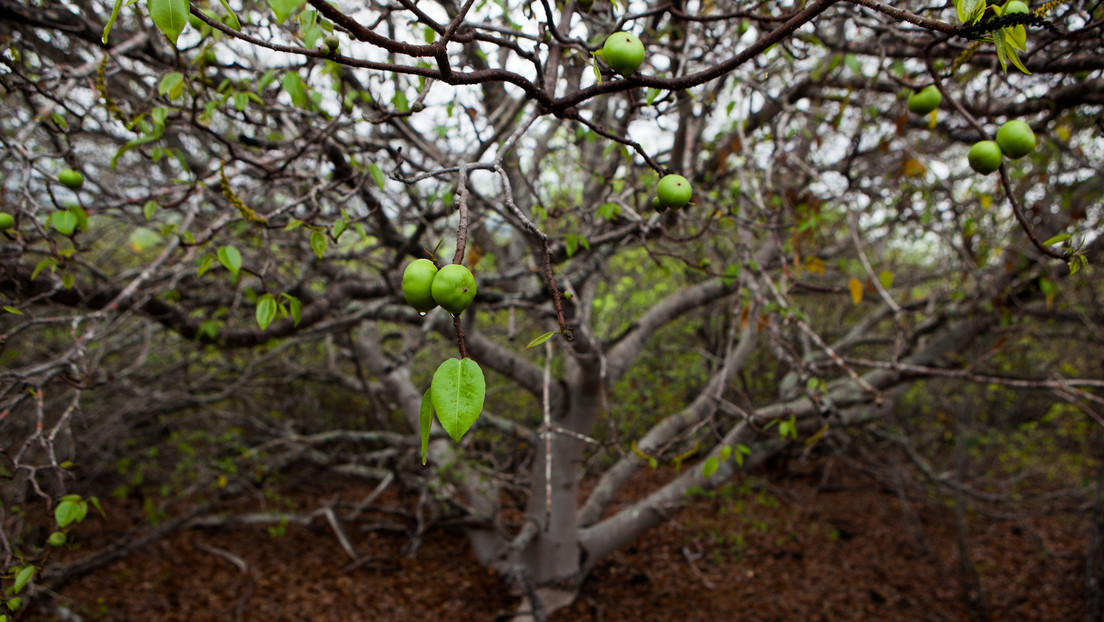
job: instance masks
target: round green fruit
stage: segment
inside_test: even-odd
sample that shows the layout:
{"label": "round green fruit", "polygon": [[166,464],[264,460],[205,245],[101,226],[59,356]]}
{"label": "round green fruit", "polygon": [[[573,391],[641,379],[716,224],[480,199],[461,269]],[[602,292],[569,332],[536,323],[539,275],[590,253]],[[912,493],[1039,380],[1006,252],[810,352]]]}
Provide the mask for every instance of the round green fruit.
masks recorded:
{"label": "round green fruit", "polygon": [[660,180],[657,186],[658,201],[668,208],[675,209],[681,208],[689,203],[692,197],[693,191],[692,187],[688,180],[684,177],[679,175],[671,174],[664,177]]}
{"label": "round green fruit", "polygon": [[660,201],[658,197],[653,197],[652,202],[653,209],[658,213],[662,213],[662,212],[666,211],[667,207]]}
{"label": "round green fruit", "polygon": [[1005,15],[1017,13],[1029,13],[1030,11],[1026,3],[1020,0],[1012,0],[1005,5],[1003,13]]}
{"label": "round green fruit", "polygon": [[1009,120],[998,129],[996,136],[996,141],[1004,155],[1012,159],[1018,159],[1032,152],[1036,145],[1036,137],[1028,124],[1019,120]]}
{"label": "round green fruit", "polygon": [[998,144],[994,141],[986,140],[975,143],[968,152],[968,161],[972,169],[981,174],[988,174],[999,169],[1002,159],[1002,153]]}
{"label": "round green fruit", "polygon": [[645,50],[641,41],[633,34],[626,32],[619,32],[611,35],[606,39],[602,51],[603,57],[607,64],[617,72],[625,76],[630,75],[636,71],[644,60]]}
{"label": "round green fruit", "polygon": [[469,269],[461,265],[455,264],[450,264],[441,268],[432,282],[432,298],[442,307],[453,314],[460,314],[469,306],[476,294],[476,281]]}
{"label": "round green fruit", "polygon": [[52,532],[48,539],[50,546],[57,547],[63,546],[67,540],[66,534],[62,532]]}
{"label": "round green fruit", "polygon": [[934,85],[930,85],[920,90],[915,92],[908,97],[907,102],[908,109],[913,113],[921,115],[928,114],[935,110],[940,105],[942,98],[940,91]]}
{"label": "round green fruit", "polygon": [[404,298],[414,309],[423,314],[436,307],[437,303],[432,294],[432,286],[439,271],[433,262],[427,259],[417,259],[407,265],[404,271],[402,282],[402,287]]}
{"label": "round green fruit", "polygon": [[84,177],[80,172],[72,169],[64,169],[58,175],[58,179],[60,183],[71,189],[75,190],[81,188],[84,182]]}
{"label": "round green fruit", "polygon": [[12,215],[5,213],[0,213],[0,230],[7,230],[12,229],[15,225],[15,221]]}

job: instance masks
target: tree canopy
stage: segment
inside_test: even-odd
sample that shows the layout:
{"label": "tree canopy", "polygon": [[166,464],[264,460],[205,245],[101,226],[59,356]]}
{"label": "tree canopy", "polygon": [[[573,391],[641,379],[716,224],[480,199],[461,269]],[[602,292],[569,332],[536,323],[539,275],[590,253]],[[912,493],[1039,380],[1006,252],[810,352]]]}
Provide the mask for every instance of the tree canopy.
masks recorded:
{"label": "tree canopy", "polygon": [[[965,436],[1015,442],[1015,431],[1080,428],[1061,447],[1031,448],[1069,457],[1064,484],[1093,471],[1104,418],[1104,293],[1099,276],[1104,208],[1104,6],[1097,2],[989,5],[978,0],[905,7],[869,0],[768,3],[452,0],[355,3],[318,0],[1,1],[0,212],[0,394],[4,568],[27,594],[93,570],[140,544],[124,545],[67,564],[46,563],[49,533],[24,537],[23,520],[66,533],[109,494],[144,495],[170,519],[149,532],[165,534],[240,490],[303,468],[436,488],[468,517],[468,534],[480,559],[523,587],[536,618],[596,564],[671,515],[695,488],[713,486],[774,453],[843,447],[854,433],[909,457],[918,476],[948,494],[982,490],[940,474],[954,459],[954,441],[933,434],[933,412],[955,412]],[[469,268],[478,286],[473,303],[459,314],[411,308],[403,294],[403,269],[416,258]],[[634,472],[671,461],[684,466],[668,484],[627,505],[614,503]],[[657,186],[669,174],[692,186],[691,204],[677,208]],[[609,34],[638,36],[646,52],[638,67],[632,50],[602,51]],[[968,153],[986,139],[1000,145],[987,175]],[[1003,479],[998,492],[1013,500],[1030,493]],[[522,507],[522,522],[503,519],[504,502]]]}

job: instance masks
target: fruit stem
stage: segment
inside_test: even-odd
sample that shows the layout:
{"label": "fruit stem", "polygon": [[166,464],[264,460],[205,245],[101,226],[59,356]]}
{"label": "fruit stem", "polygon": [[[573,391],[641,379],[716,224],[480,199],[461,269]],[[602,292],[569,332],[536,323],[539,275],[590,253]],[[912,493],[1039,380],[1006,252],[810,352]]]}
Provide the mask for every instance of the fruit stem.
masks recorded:
{"label": "fruit stem", "polygon": [[453,318],[455,331],[457,339],[459,354],[459,358],[462,359],[470,358],[466,349],[465,336],[463,331],[461,319],[459,315],[454,315]]}

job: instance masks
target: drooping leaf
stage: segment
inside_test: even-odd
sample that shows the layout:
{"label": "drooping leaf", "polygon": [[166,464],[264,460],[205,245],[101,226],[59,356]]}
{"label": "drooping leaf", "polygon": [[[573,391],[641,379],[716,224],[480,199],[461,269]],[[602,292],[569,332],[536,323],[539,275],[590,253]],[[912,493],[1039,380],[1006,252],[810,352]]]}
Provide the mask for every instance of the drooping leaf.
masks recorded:
{"label": "drooping leaf", "polygon": [[424,392],[420,407],[420,429],[422,460],[424,466],[427,461],[428,442],[430,435],[434,411],[432,401],[431,393],[432,387]]}
{"label": "drooping leaf", "polygon": [[311,101],[307,93],[306,88],[300,76],[294,72],[290,72],[285,74],[281,82],[284,89],[288,94],[296,107],[304,109],[310,109]]}
{"label": "drooping leaf", "polygon": [[858,278],[851,278],[848,284],[851,297],[854,304],[857,305],[863,300],[863,284]]}
{"label": "drooping leaf", "polygon": [[177,72],[171,72],[163,77],[159,84],[158,93],[163,96],[167,94],[169,98],[174,100],[178,98],[182,92],[184,81],[184,74]]}
{"label": "drooping leaf", "polygon": [[240,271],[242,263],[242,258],[240,252],[233,246],[221,246],[217,252],[219,261],[236,277]]}
{"label": "drooping leaf", "polygon": [[709,457],[705,462],[703,468],[703,476],[707,478],[711,477],[717,470],[719,466],[719,462],[717,457]]}
{"label": "drooping leaf", "polygon": [[550,331],[537,337],[530,341],[526,348],[531,348],[539,345],[545,342],[549,339],[556,334],[556,331]]}
{"label": "drooping leaf", "polygon": [[13,593],[18,594],[23,590],[30,581],[34,574],[36,569],[34,566],[29,565],[22,568],[17,572],[11,589]]}
{"label": "drooping leaf", "polygon": [[64,235],[71,235],[77,227],[78,221],[77,216],[69,210],[64,210],[53,213],[51,221],[53,228]]}
{"label": "drooping leaf", "polygon": [[270,294],[265,293],[258,302],[256,312],[256,320],[261,329],[264,330],[269,326],[275,317],[276,313],[277,307],[274,297]]}
{"label": "drooping leaf", "polygon": [[430,390],[433,407],[442,426],[454,440],[459,441],[479,416],[482,410],[486,389],[483,372],[474,360],[467,358],[461,360],[453,358],[442,363],[434,374]]}
{"label": "drooping leaf", "polygon": [[150,221],[154,215],[158,207],[158,203],[152,200],[148,200],[145,204],[143,208],[143,213],[147,221]]}
{"label": "drooping leaf", "polygon": [[223,21],[226,25],[235,30],[241,31],[241,23],[234,10],[230,6],[226,0],[220,0],[221,4],[228,14],[228,18],[221,21]]}
{"label": "drooping leaf", "polygon": [[73,523],[78,522],[83,518],[87,511],[87,506],[80,501],[68,499],[58,504],[55,510],[55,518],[60,529],[64,528]]}
{"label": "drooping leaf", "polygon": [[293,320],[294,325],[297,327],[301,320],[301,304],[300,299],[285,293],[281,294],[281,298],[287,300],[289,312]]}
{"label": "drooping leaf", "polygon": [[111,29],[116,20],[123,5],[123,0],[115,0],[111,14],[106,24],[103,32],[102,41],[106,45],[108,42],[108,37]]}
{"label": "drooping leaf", "polygon": [[719,453],[719,459],[722,463],[726,461],[732,456],[732,448],[727,445],[723,447]]}
{"label": "drooping leaf", "polygon": [[317,256],[321,259],[326,251],[327,245],[327,240],[325,234],[320,231],[315,231],[311,234],[310,243],[311,247]]}
{"label": "drooping leaf", "polygon": [[269,5],[273,10],[279,22],[285,21],[289,16],[300,8],[305,2],[305,0],[267,0]]}
{"label": "drooping leaf", "polygon": [[148,0],[148,7],[152,18],[155,24],[166,36],[174,46],[179,36],[187,24],[189,11],[188,0]]}
{"label": "drooping leaf", "polygon": [[386,178],[381,168],[377,164],[373,163],[369,165],[369,172],[375,182],[376,182],[380,189],[384,189],[384,186]]}

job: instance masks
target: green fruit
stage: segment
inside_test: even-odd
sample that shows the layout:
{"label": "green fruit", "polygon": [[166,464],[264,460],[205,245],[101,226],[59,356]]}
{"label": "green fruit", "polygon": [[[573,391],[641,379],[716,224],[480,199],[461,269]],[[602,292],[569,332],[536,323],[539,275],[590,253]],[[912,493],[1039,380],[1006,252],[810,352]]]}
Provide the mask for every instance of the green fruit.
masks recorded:
{"label": "green fruit", "polygon": [[908,97],[907,102],[908,109],[912,112],[916,114],[922,115],[930,113],[940,105],[942,98],[940,91],[934,85],[930,85],[916,92],[915,92]]}
{"label": "green fruit", "polygon": [[460,314],[469,306],[476,294],[476,281],[468,268],[457,264],[450,264],[441,268],[432,282],[432,298],[442,307],[453,314]]}
{"label": "green fruit", "polygon": [[1002,13],[1005,15],[1016,13],[1029,13],[1030,11],[1026,3],[1020,0],[1012,0],[1006,4]]}
{"label": "green fruit", "polygon": [[1004,155],[1012,159],[1018,159],[1033,151],[1036,145],[1036,137],[1028,124],[1018,120],[1010,120],[1003,124],[999,129],[996,135],[996,141]]}
{"label": "green fruit", "polygon": [[976,142],[969,151],[968,156],[968,160],[972,169],[981,174],[988,174],[998,169],[1001,165],[1002,155],[1001,149],[997,143],[989,140]]}
{"label": "green fruit", "polygon": [[64,169],[58,175],[58,181],[70,189],[78,189],[84,184],[84,177],[80,172],[72,169]]}
{"label": "green fruit", "polygon": [[667,208],[659,199],[657,196],[652,199],[652,205],[654,210],[658,213],[664,212]]}
{"label": "green fruit", "polygon": [[691,200],[693,191],[692,186],[686,178],[679,175],[671,174],[673,175],[667,175],[660,180],[657,186],[658,201],[668,208],[677,209],[687,205]]}
{"label": "green fruit", "polygon": [[58,547],[63,546],[67,540],[66,534],[62,532],[52,532],[48,539],[49,546]]}
{"label": "green fruit", "polygon": [[5,213],[0,213],[0,230],[6,230],[10,229],[14,227],[15,223],[13,216],[9,214]]}
{"label": "green fruit", "polygon": [[437,306],[432,293],[432,286],[439,271],[433,262],[427,259],[417,259],[407,265],[404,271],[402,282],[402,289],[405,300],[417,311],[424,314]]}
{"label": "green fruit", "polygon": [[611,35],[607,38],[602,50],[603,57],[608,65],[622,75],[627,76],[635,72],[644,60],[645,50],[641,41],[633,34],[626,32],[619,32]]}

